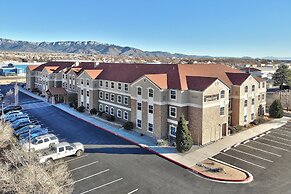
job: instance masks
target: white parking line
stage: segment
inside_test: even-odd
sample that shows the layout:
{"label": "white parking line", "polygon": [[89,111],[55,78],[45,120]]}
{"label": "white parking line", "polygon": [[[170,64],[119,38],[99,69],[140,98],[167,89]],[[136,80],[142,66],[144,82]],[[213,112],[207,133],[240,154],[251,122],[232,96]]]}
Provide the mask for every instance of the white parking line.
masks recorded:
{"label": "white parking line", "polygon": [[273,131],[270,133],[280,135],[288,137],[291,137],[289,135],[276,132]]}
{"label": "white parking line", "polygon": [[79,194],[84,194],[95,190],[106,186],[114,183],[119,181],[123,179],[124,178],[121,178],[117,179],[113,181],[106,183],[97,187],[91,189],[83,192]]}
{"label": "white parking line", "polygon": [[236,147],[240,145],[240,143],[238,143],[233,146],[234,147]]}
{"label": "white parking line", "polygon": [[254,147],[247,145],[243,145],[245,144],[241,145],[252,149],[253,149],[263,152],[274,155],[280,157],[281,157],[281,155],[271,152],[267,151]]}
{"label": "white parking line", "polygon": [[260,137],[254,137],[253,140],[255,140],[259,138]]}
{"label": "white parking line", "polygon": [[262,166],[248,161],[234,156],[221,152],[221,154],[231,157],[244,162],[250,164],[254,166],[256,166],[260,168],[264,169],[266,168]]}
{"label": "white parking line", "polygon": [[275,129],[281,131],[285,133],[291,134],[291,132],[285,130],[277,129]]}
{"label": "white parking line", "polygon": [[283,143],[273,140],[266,138],[261,138],[266,140],[269,141],[283,145],[291,147],[291,145],[289,144]]}
{"label": "white parking line", "polygon": [[129,194],[135,193],[135,192],[139,190],[137,189],[134,190],[128,193]]}
{"label": "white parking line", "polygon": [[247,140],[242,143],[245,144],[249,142],[251,140]]}
{"label": "white parking line", "polygon": [[287,139],[285,138],[279,137],[269,134],[269,136],[283,140],[287,141],[291,141],[291,139]]}
{"label": "white parking line", "polygon": [[253,141],[253,142],[267,146],[281,150],[288,152],[291,152],[289,150],[279,147],[271,145],[257,141]]}
{"label": "white parking line", "polygon": [[274,162],[272,160],[266,159],[252,154],[239,150],[232,148],[233,151],[234,149],[234,151],[242,153],[256,158],[267,161],[268,162]]}
{"label": "white parking line", "polygon": [[224,149],[223,152],[225,152],[231,149],[229,148],[231,147]]}
{"label": "white parking line", "polygon": [[93,177],[104,173],[109,171],[111,169],[107,169],[102,171],[101,171],[97,173],[91,175],[78,180],[73,182],[69,184],[64,185],[63,187],[71,185],[79,182]]}
{"label": "white parking line", "polygon": [[94,164],[98,163],[98,161],[93,161],[95,162],[92,162],[88,164],[77,167],[73,169],[69,170],[70,172],[81,169],[85,167],[90,166]]}
{"label": "white parking line", "polygon": [[75,160],[83,158],[88,156],[88,154],[86,154],[72,159],[66,160],[66,162],[70,162]]}

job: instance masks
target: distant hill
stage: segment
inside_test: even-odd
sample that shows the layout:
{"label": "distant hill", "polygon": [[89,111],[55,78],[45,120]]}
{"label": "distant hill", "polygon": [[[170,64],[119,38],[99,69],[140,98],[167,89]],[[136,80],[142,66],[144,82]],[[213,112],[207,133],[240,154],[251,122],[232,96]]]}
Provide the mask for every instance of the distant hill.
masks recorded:
{"label": "distant hill", "polygon": [[67,53],[90,54],[99,54],[117,56],[122,56],[145,57],[166,57],[173,58],[171,57],[182,58],[210,58],[210,56],[205,56],[187,55],[175,53],[174,54],[166,52],[158,51],[144,51],[136,48],[128,47],[124,47],[116,45],[110,44],[101,43],[94,41],[68,41],[46,42],[40,42],[20,41],[5,39],[0,38],[0,51],[5,51],[28,52],[40,52],[63,53]]}

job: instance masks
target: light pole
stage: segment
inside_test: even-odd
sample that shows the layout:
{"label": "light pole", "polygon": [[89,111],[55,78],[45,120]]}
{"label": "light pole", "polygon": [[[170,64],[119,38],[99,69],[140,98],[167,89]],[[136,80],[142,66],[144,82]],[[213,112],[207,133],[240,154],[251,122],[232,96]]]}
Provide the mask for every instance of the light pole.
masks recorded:
{"label": "light pole", "polygon": [[18,87],[17,82],[16,80],[15,87],[15,93],[14,91],[15,97],[15,106],[19,105],[18,104]]}
{"label": "light pole", "polygon": [[31,130],[29,127],[29,163],[31,163]]}

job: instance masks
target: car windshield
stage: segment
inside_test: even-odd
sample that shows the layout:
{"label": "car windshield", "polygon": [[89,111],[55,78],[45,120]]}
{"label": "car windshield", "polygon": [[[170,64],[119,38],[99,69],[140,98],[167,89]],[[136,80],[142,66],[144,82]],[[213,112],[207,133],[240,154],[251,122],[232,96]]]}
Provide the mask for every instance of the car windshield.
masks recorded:
{"label": "car windshield", "polygon": [[74,149],[76,146],[74,144],[70,143],[69,145],[73,147]]}
{"label": "car windshield", "polygon": [[33,139],[31,142],[32,144],[36,144],[37,143],[37,139]]}

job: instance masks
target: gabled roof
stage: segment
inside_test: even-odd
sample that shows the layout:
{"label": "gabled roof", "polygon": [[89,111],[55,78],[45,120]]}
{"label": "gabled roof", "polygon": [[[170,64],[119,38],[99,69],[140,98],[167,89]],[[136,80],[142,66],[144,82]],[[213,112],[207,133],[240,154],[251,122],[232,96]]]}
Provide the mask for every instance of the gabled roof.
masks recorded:
{"label": "gabled roof", "polygon": [[246,72],[250,72],[261,71],[261,70],[256,68],[250,67],[245,67],[247,68],[243,68],[239,70]]}
{"label": "gabled roof", "polygon": [[58,66],[46,66],[42,69],[48,71],[48,73],[52,73],[58,68],[60,67]]}
{"label": "gabled roof", "polygon": [[264,82],[267,81],[267,80],[258,76],[256,77],[254,77],[256,81],[260,82]]}
{"label": "gabled roof", "polygon": [[75,62],[59,61],[52,61],[45,63],[39,66],[32,71],[42,71],[45,67],[52,66],[58,66],[57,70],[56,68],[54,72],[54,73],[58,72],[64,69],[72,66]]}
{"label": "gabled roof", "polygon": [[168,87],[167,74],[146,74],[145,77],[147,77],[149,79],[161,89],[167,89]]}
{"label": "gabled roof", "polygon": [[211,84],[215,82],[218,78],[210,77],[191,76],[186,76],[187,84],[189,90],[203,91],[208,88]]}
{"label": "gabled roof", "polygon": [[64,88],[60,87],[52,87],[48,89],[47,92],[48,93],[51,95],[66,95],[67,93],[67,92]]}
{"label": "gabled roof", "polygon": [[36,69],[39,65],[28,65],[27,68],[32,71]]}
{"label": "gabled roof", "polygon": [[234,86],[235,85],[241,85],[250,75],[251,74],[243,73],[234,73],[228,72],[226,73],[228,77]]}
{"label": "gabled roof", "polygon": [[100,74],[103,70],[93,69],[87,69],[83,71],[86,72],[92,79],[96,79]]}

